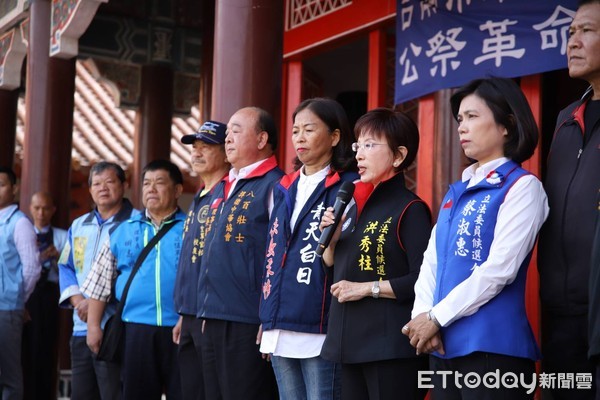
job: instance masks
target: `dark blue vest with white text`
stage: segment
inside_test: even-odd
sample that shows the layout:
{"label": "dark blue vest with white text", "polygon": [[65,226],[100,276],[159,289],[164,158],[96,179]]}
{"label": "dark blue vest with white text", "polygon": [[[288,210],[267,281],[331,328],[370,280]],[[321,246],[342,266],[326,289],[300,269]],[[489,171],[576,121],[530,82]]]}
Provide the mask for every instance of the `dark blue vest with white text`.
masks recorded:
{"label": "dark blue vest with white text", "polygon": [[270,221],[268,242],[260,307],[260,318],[264,330],[279,329],[310,333],[326,333],[331,297],[330,289],[332,282],[332,268],[323,268],[321,258],[316,255],[317,244],[320,237],[319,226],[323,212],[328,207],[334,205],[338,190],[344,181],[355,181],[359,176],[355,173],[337,173],[332,171],[324,180],[320,182],[304,206],[297,218],[293,234],[291,230],[290,221],[294,208],[300,171],[284,176],[274,189],[274,206]]}
{"label": "dark blue vest with white text", "polygon": [[198,303],[198,278],[200,273],[201,259],[204,253],[206,241],[205,242],[207,226],[206,222],[209,216],[209,209],[212,190],[207,193],[198,192],[189,208],[183,229],[183,240],[176,280],[175,284],[174,299],[176,310],[180,315],[196,315]]}
{"label": "dark blue vest with white text", "polygon": [[283,173],[277,166],[275,157],[270,157],[245,178],[238,181],[231,193],[227,196],[229,184],[228,180],[222,181],[214,190],[207,222],[209,226],[205,237],[206,245],[201,263],[200,277],[198,283],[198,317],[253,324],[259,324],[258,311],[269,219],[269,201],[274,184],[282,177]]}

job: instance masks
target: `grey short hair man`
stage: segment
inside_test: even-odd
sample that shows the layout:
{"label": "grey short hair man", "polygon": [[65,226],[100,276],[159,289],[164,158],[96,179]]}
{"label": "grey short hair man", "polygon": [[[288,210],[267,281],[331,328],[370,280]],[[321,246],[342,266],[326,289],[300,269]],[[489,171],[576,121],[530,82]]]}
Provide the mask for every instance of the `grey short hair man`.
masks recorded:
{"label": "grey short hair man", "polygon": [[202,259],[198,291],[198,317],[205,319],[204,332],[202,339],[202,352],[206,394],[208,398],[221,398],[225,400],[244,399],[270,399],[276,397],[276,386],[272,368],[262,357],[256,344],[260,325],[258,310],[264,264],[269,215],[269,204],[273,186],[283,175],[273,154],[277,144],[277,132],[272,117],[264,110],[254,107],[239,109],[228,121],[225,148],[228,160],[232,165],[229,176],[215,188],[212,198],[209,215],[211,223],[206,239],[207,245]]}
{"label": "grey short hair man", "polygon": [[[540,273],[540,283],[542,307],[542,366],[545,373],[588,374],[593,389],[600,374],[592,378],[600,351],[600,266],[593,265],[590,276],[591,250],[599,204],[600,172],[600,0],[584,0],[579,2],[579,7],[571,24],[567,51],[569,76],[589,82],[590,87],[581,99],[571,104],[559,114],[548,159],[546,178],[544,182],[550,208],[549,217],[540,233],[538,269]],[[594,390],[554,389],[552,393],[554,399],[594,399]],[[594,363],[587,360],[589,334],[589,355],[594,359]],[[591,297],[588,296],[588,285],[591,285]]]}

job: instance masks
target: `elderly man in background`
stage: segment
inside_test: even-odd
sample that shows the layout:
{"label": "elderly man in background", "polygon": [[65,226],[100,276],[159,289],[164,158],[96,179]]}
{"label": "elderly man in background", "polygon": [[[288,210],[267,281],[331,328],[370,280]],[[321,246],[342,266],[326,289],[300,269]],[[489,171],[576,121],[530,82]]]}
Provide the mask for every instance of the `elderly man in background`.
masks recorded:
{"label": "elderly man in background", "polygon": [[59,324],[58,301],[59,297],[58,276],[58,260],[67,240],[67,231],[50,225],[52,218],[57,210],[50,192],[37,192],[32,196],[30,204],[30,214],[33,220],[40,256],[41,274],[34,291],[25,305],[31,319],[24,327],[23,336],[23,364],[25,388],[25,399],[55,399],[57,388],[58,344]]}

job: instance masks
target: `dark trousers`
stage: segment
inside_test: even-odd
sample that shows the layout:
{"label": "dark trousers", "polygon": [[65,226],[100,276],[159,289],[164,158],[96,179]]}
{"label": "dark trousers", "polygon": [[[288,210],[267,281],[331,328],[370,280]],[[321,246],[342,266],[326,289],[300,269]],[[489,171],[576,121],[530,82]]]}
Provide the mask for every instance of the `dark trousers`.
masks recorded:
{"label": "dark trousers", "polygon": [[[557,375],[566,373],[578,375],[586,374],[590,377],[595,376],[595,365],[587,358],[588,344],[588,318],[586,314],[580,315],[557,315],[544,310],[542,316],[542,369],[544,373]],[[559,389],[556,384],[551,388],[544,390],[551,392],[553,400],[591,400],[595,398],[596,386],[595,379],[592,379],[592,389],[581,389],[573,388]]]}
{"label": "dark trousers", "polygon": [[172,327],[161,327],[142,324],[125,323],[125,342],[122,369],[123,391],[123,400],[160,400],[164,390],[167,400],[178,400],[182,398],[179,369],[177,362],[177,346],[172,339]]}
{"label": "dark trousers", "polygon": [[58,339],[58,310],[59,290],[57,282],[40,281],[27,302],[26,307],[31,320],[24,325],[23,332],[23,347],[22,354],[24,385],[24,399],[39,400],[56,399],[57,391]]}
{"label": "dark trousers", "polygon": [[[535,373],[535,364],[533,360],[490,353],[478,352],[466,356],[449,359],[442,359],[434,356],[430,356],[430,367],[434,374],[427,376],[431,378],[433,400],[518,400],[533,399],[537,385],[537,377]],[[523,381],[530,385],[528,394],[528,388],[511,381],[510,378],[506,378],[507,386],[519,385],[515,388],[506,387],[502,383],[502,377],[507,373],[515,374],[519,380],[523,377]],[[478,377],[482,380],[478,382],[474,376]],[[485,378],[488,373],[495,374]],[[451,371],[451,374],[444,374]],[[483,379],[488,385],[484,384]]]}
{"label": "dark trousers", "polygon": [[[599,358],[595,361],[597,362],[596,367],[596,375],[594,378],[594,379],[597,383],[599,378],[600,380],[600,358]],[[600,390],[596,390],[596,400],[600,400]]]}
{"label": "dark trousers", "polygon": [[424,399],[428,389],[418,389],[418,370],[428,370],[428,360],[426,357],[388,360],[355,364],[342,364],[342,400],[395,400],[400,398],[408,400]]}
{"label": "dark trousers", "polygon": [[71,366],[72,370],[71,387],[71,400],[117,400],[121,399],[120,365],[98,360],[90,350],[87,345],[85,336],[73,336],[71,339]]}
{"label": "dark trousers", "polygon": [[23,395],[23,385],[21,359],[21,348],[24,310],[0,310],[0,399],[5,400],[21,400]]}
{"label": "dark trousers", "polygon": [[201,338],[202,338],[202,320],[190,315],[183,315],[180,337],[178,348],[178,362],[180,370],[182,391],[184,400],[202,400],[206,398],[204,391],[204,383],[202,369]]}
{"label": "dark trousers", "polygon": [[256,341],[259,325],[208,319],[205,324],[204,334],[202,336],[202,352],[204,379],[207,398],[213,400],[221,399],[226,400],[268,400],[277,398],[277,387],[273,371],[270,364],[263,359]]}

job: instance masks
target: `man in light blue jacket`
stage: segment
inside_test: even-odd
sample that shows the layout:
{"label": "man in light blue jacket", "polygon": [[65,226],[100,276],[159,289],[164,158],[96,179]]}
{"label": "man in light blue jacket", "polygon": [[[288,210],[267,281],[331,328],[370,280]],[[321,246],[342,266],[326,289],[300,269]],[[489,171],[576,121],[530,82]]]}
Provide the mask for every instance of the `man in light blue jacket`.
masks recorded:
{"label": "man in light blue jacket", "polygon": [[[90,212],[76,219],[71,226],[68,233],[68,240],[59,260],[60,306],[74,308],[73,318],[74,322],[71,344],[72,390],[71,400],[105,399],[119,399],[121,394],[120,383],[120,365],[97,360],[86,345],[88,300],[79,289],[91,269],[92,262],[102,245],[108,238],[110,233],[122,222],[139,213],[123,195],[127,185],[124,171],[119,165],[108,162],[99,162],[91,168],[89,178],[89,190],[96,207]],[[103,324],[115,311],[115,306],[106,309],[103,319]]]}
{"label": "man in light blue jacket", "polygon": [[[185,215],[177,205],[183,189],[183,177],[177,166],[168,160],[153,160],[145,166],[142,173],[142,199],[145,209],[143,213],[122,223],[102,246],[82,287],[82,292],[90,297],[87,342],[92,352],[98,353],[104,335],[100,321],[105,307],[114,298],[124,303],[122,318],[124,325],[124,347],[122,357],[122,368],[123,400],[159,400],[164,391],[168,400],[181,400],[182,396],[177,358],[177,347],[172,340],[172,330],[179,318],[175,308],[173,294],[181,245]],[[145,258],[140,260],[139,270],[133,276],[127,297],[123,298],[124,289],[144,248],[149,245],[153,245]],[[151,241],[162,229],[169,229],[155,245]]]}

